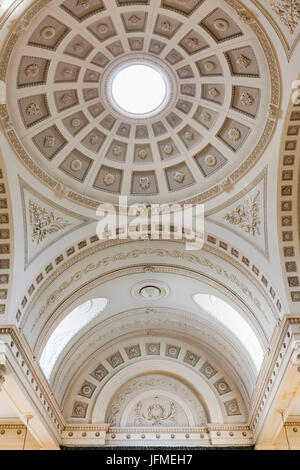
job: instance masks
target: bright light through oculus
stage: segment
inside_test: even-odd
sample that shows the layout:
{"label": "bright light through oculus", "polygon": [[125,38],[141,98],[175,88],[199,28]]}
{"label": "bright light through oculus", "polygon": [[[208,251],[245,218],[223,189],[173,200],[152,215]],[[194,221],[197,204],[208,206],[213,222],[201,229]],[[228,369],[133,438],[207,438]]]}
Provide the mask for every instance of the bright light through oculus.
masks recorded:
{"label": "bright light through oculus", "polygon": [[165,100],[167,92],[167,88],[166,83],[163,77],[157,70],[152,67],[144,65],[131,65],[120,70],[116,75],[112,83],[112,95],[117,105],[127,113],[136,114],[145,114],[152,113],[162,105]]}

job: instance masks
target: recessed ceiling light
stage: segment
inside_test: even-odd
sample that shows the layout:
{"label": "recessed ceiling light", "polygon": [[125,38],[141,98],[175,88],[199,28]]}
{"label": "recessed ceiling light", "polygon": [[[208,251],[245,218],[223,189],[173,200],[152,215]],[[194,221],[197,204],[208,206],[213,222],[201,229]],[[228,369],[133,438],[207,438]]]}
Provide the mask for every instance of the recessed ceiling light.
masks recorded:
{"label": "recessed ceiling light", "polygon": [[140,291],[140,295],[145,298],[150,300],[159,297],[161,294],[161,290],[159,287],[153,286],[144,286]]}

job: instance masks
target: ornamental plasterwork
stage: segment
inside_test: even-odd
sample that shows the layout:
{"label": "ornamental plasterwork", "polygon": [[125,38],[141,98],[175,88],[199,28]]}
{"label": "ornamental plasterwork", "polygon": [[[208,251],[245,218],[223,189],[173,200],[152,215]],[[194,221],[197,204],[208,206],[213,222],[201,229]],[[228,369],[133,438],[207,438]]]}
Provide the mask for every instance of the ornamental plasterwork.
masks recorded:
{"label": "ornamental plasterwork", "polygon": [[146,405],[141,401],[136,405],[135,412],[135,424],[140,424],[149,425],[155,426],[177,424],[177,408],[174,401],[170,401],[166,404],[160,401],[159,396],[155,396],[153,402]]}
{"label": "ornamental plasterwork", "polygon": [[120,421],[124,410],[132,399],[138,396],[145,391],[160,390],[159,396],[155,394],[147,400],[138,401],[134,408],[133,412],[134,424],[155,426],[166,425],[185,425],[189,423],[179,423],[177,418],[179,407],[172,400],[160,399],[164,392],[170,392],[182,399],[193,413],[195,418],[195,426],[204,426],[207,422],[207,417],[202,405],[194,393],[184,384],[174,378],[168,376],[157,374],[153,374],[146,376],[133,379],[122,386],[112,400],[107,409],[106,420],[112,426],[120,426]]}
{"label": "ornamental plasterwork", "polygon": [[260,212],[261,194],[258,190],[254,195],[247,198],[233,210],[225,215],[224,218],[227,222],[238,227],[245,232],[252,235],[254,238],[260,235],[260,227],[262,223],[260,217]]}
{"label": "ornamental plasterwork", "polygon": [[23,210],[25,242],[25,255],[24,264],[26,269],[40,254],[54,243],[73,231],[93,222],[91,219],[86,218],[74,213],[51,201],[36,191],[32,188],[20,178],[20,186]]}
{"label": "ornamental plasterwork", "polygon": [[288,61],[290,61],[300,39],[300,35],[299,0],[250,0],[262,13],[268,20],[274,29],[280,40],[284,49]]}
{"label": "ornamental plasterwork", "polygon": [[[74,244],[70,249],[74,255],[69,257],[69,254],[63,251],[59,253],[60,258],[62,262],[54,271],[43,268],[47,271],[45,276],[42,272],[34,279],[32,279],[33,291],[28,292],[32,299],[26,304],[26,308],[22,305],[22,311],[26,312],[34,308],[38,297],[60,276],[68,269],[78,262],[85,259],[113,246],[127,244],[127,241],[114,240],[110,240],[100,243],[96,237],[89,237],[81,241],[86,247],[90,243],[95,244],[82,251],[80,244]],[[261,280],[265,280],[261,284],[256,282],[256,287],[260,290],[262,287],[265,292],[269,293],[270,283],[267,275],[261,271],[253,260],[245,257],[243,253],[236,249],[236,247],[226,242],[226,253],[224,253],[225,244],[224,240],[208,233],[206,237],[206,250],[225,260],[240,270],[242,265],[244,271],[246,264],[247,268],[245,272],[249,282],[253,283],[254,278],[251,273],[261,276]],[[274,317],[278,319],[278,314],[282,309],[282,301],[278,297],[276,291],[272,288],[275,293],[272,297],[271,309],[274,313]],[[16,313],[17,322],[22,318],[22,325],[26,315],[22,315],[20,308]],[[144,268],[149,272],[154,272],[150,265]],[[51,263],[47,265],[53,267],[55,261],[53,258]],[[222,250],[215,248],[222,245]]]}
{"label": "ornamental plasterwork", "polygon": [[[171,256],[177,259],[181,259],[185,258],[192,262],[201,264],[207,268],[212,269],[215,274],[222,275],[222,273],[229,282],[233,284],[235,291],[237,288],[244,299],[245,295],[251,302],[254,309],[258,309],[264,317],[278,321],[278,312],[275,306],[262,288],[262,285],[253,276],[249,276],[248,272],[239,261],[234,261],[222,251],[218,250],[211,246],[206,245],[206,251],[220,257],[231,264],[246,276],[248,284],[241,283],[241,277],[235,275],[222,267],[218,264],[216,265],[207,258],[200,258],[176,251],[149,249],[145,251],[137,250],[130,251],[129,253],[121,253],[115,257],[107,257],[103,258],[103,266],[109,266],[110,263],[121,259],[134,260],[139,257],[148,254],[153,259],[154,254],[165,257]],[[80,282],[96,269],[102,265],[102,261],[98,261],[97,266],[93,263],[78,271],[54,290],[44,305],[40,309],[35,321],[31,322],[32,325],[31,332],[32,333],[48,308],[52,306],[63,293],[65,289],[67,289],[73,284],[77,284],[75,291],[65,299],[61,306],[52,313],[56,316],[75,301],[79,296],[89,292],[90,288],[100,284],[106,280],[124,275],[131,272],[144,272],[145,267],[141,266],[136,268],[127,268],[113,274],[105,275],[96,278],[89,287],[78,288],[78,282]],[[28,305],[26,312],[33,312],[40,295],[47,293],[52,282],[69,267],[73,265],[68,263],[65,267],[59,269],[50,276],[46,282]],[[150,266],[153,272],[171,272],[178,273],[181,271],[177,268],[173,268]],[[262,304],[249,288],[249,281],[261,293],[262,297],[266,303],[263,308]],[[103,248],[100,244],[96,250],[89,248],[90,254],[96,254],[100,248],[104,249],[115,245],[107,242]],[[202,275],[190,272],[189,275],[198,279],[202,279]],[[28,314],[23,316],[21,326],[24,326],[28,318]],[[230,295],[230,291],[224,286],[226,295]],[[271,317],[264,314],[268,311],[273,313]],[[79,261],[83,258],[77,255],[75,260]],[[184,276],[188,275],[185,269]],[[205,282],[210,282],[208,277]]]}
{"label": "ornamental plasterwork", "polygon": [[267,169],[265,169],[249,186],[225,203],[206,213],[207,220],[212,222],[233,232],[251,244],[268,258],[269,254],[268,245],[267,220],[266,218],[267,210],[266,203],[267,205]]}
{"label": "ornamental plasterwork", "polygon": [[[263,49],[270,68],[270,76],[272,83],[270,88],[271,92],[271,101],[274,106],[278,106],[280,90],[279,81],[279,76],[275,60],[268,41],[263,31],[258,24],[255,19],[248,20],[247,11],[240,2],[231,0],[224,0],[224,6],[228,12],[228,5],[237,11],[240,17],[248,26],[254,30]],[[14,129],[10,129],[7,135],[15,150],[20,158],[40,180],[49,187],[54,190],[58,182],[35,165],[31,160],[29,156],[23,148],[18,138]],[[271,123],[267,121],[265,131],[259,144],[248,158],[246,162],[232,176],[236,182],[242,175],[258,159],[270,136],[275,122]],[[48,2],[43,1],[37,3],[27,11],[20,23],[20,32],[27,34],[30,25],[30,21],[35,17]],[[65,196],[77,203],[90,207],[95,207],[98,203],[89,197],[73,191],[68,190]],[[205,191],[196,197],[197,202],[202,202],[211,198],[223,191],[223,186],[218,184]],[[18,36],[14,34],[10,37],[8,42],[9,46],[3,56],[3,62],[0,67],[3,71],[7,70],[7,65],[9,58]],[[53,27],[49,26],[41,30],[41,37],[45,40],[49,40],[54,34]],[[226,33],[226,19],[214,26],[218,30]],[[193,37],[194,41],[188,41],[187,46],[195,48],[199,46],[199,39]],[[7,110],[5,105],[2,105],[1,114],[4,121],[7,120]],[[32,108],[37,109],[37,103],[32,103]],[[184,187],[185,181],[182,181],[179,188]],[[141,10],[149,10],[146,4]],[[133,13],[131,20],[137,16]],[[166,24],[162,22],[162,27],[165,28]],[[140,191],[145,191],[142,187]],[[170,23],[174,24],[173,19]],[[112,189],[112,185],[108,187]],[[239,23],[239,27],[242,27]]]}
{"label": "ornamental plasterwork", "polygon": [[[24,359],[25,369],[28,368],[29,374],[24,373],[24,380],[35,398],[36,402],[41,408],[45,410],[46,415],[53,424],[53,428],[58,438],[62,436],[66,438],[72,434],[77,435],[83,439],[83,443],[85,439],[81,437],[82,433],[108,431],[108,425],[95,424],[91,425],[85,424],[66,424],[65,420],[51,392],[49,387],[45,384],[42,376],[37,374],[37,372],[30,362],[27,363],[28,358],[25,352],[25,344],[18,332],[12,329],[5,328],[0,331],[1,335],[7,335],[7,342],[12,355],[13,364],[17,365],[19,361]],[[213,425],[208,425],[208,431],[220,431],[227,437],[229,431],[235,432],[244,431],[245,435],[250,432],[249,426],[237,424],[217,424]],[[172,427],[163,429],[167,433],[174,433],[190,432],[190,428],[177,428]],[[0,427],[5,430],[12,429],[25,429],[24,425],[14,424],[5,424]],[[208,432],[203,428],[193,428],[198,434],[201,432]],[[122,428],[122,432],[133,432],[133,428]],[[145,431],[137,427],[135,432],[148,432],[149,428]],[[112,429],[112,432],[120,432],[121,430]]]}
{"label": "ornamental plasterwork", "polygon": [[[107,407],[105,421],[115,426],[125,425],[125,419],[123,415],[128,417],[126,425],[134,425],[138,424],[135,418],[134,409],[139,402],[143,401],[143,415],[147,416],[144,398],[149,396],[149,405],[153,404],[153,396],[169,396],[170,401],[185,403],[193,416],[193,425],[202,426],[206,424],[208,419],[203,407],[203,403],[192,387],[193,381],[184,384],[170,373],[164,371],[170,361],[162,351],[160,358],[161,362],[161,371],[133,378],[118,389]],[[99,366],[99,362],[104,360],[103,347],[95,351],[85,350],[84,355],[94,357],[92,362],[83,361],[81,356],[76,353],[76,362],[71,350],[68,354],[73,356],[72,367],[67,371],[65,361],[60,363],[58,370],[60,376],[58,382],[56,377],[51,382],[56,397],[67,416],[71,411],[70,403],[79,399],[78,388],[77,384],[79,379],[86,383],[94,373],[92,369]],[[253,379],[246,379],[242,368],[233,372],[235,362],[234,357],[230,360],[231,368],[231,381],[234,380],[236,388],[232,391],[223,377],[218,382],[213,373],[209,375],[198,367],[193,367],[194,380],[198,378],[206,381],[213,393],[217,390],[217,398],[223,408],[223,400],[238,399],[239,403],[248,402],[253,390],[252,383]],[[101,392],[105,394],[105,390],[112,376],[115,376],[115,371],[110,370],[107,378],[99,383],[92,400],[88,401],[89,409],[97,409],[97,401],[101,402]],[[220,354],[225,344],[216,346],[218,352],[215,358],[214,338],[218,340],[218,335],[211,334],[210,356],[214,362],[222,360]],[[188,425],[178,407],[178,416],[177,425]],[[207,370],[209,364],[205,353],[201,350],[201,361]],[[129,364],[139,364],[131,360],[127,361],[123,368],[122,375]],[[186,338],[186,342],[182,342],[183,350],[187,349],[190,338]],[[177,359],[177,365],[184,365],[183,360]],[[159,339],[165,345],[169,339]],[[218,372],[213,369],[215,374],[222,374],[221,367]],[[245,368],[245,362],[240,356],[240,361]],[[93,422],[98,420],[97,415],[93,415]],[[143,361],[147,361],[147,356],[143,355]],[[207,347],[205,335],[203,344]],[[207,333],[208,329],[203,324],[203,328]],[[141,347],[146,339],[142,338]],[[123,333],[129,333],[123,327]],[[197,330],[197,334],[202,334],[201,330]],[[188,416],[187,409],[184,413]],[[169,323],[171,329],[173,324]],[[154,421],[153,425],[158,425]],[[245,384],[247,389],[245,393]],[[76,350],[80,349],[80,345]],[[127,412],[131,409],[131,413]]]}
{"label": "ornamental plasterwork", "polygon": [[49,237],[49,235],[60,231],[71,225],[69,222],[62,217],[55,215],[53,211],[50,211],[33,201],[29,199],[29,206],[30,224],[32,228],[32,241],[38,244],[42,242]]}
{"label": "ornamental plasterwork", "polygon": [[300,22],[300,0],[267,0],[270,5],[272,9],[279,17],[281,21],[287,28],[290,34],[294,34],[294,33]]}
{"label": "ornamental plasterwork", "polygon": [[[234,283],[236,287],[241,288],[245,296],[246,294],[259,310],[263,311],[259,301],[252,293],[248,287],[230,272],[219,264],[215,264],[205,257],[187,254],[189,252],[182,252],[163,249],[155,249],[149,248],[147,249],[143,249],[133,250],[126,253],[124,251],[116,255],[103,258],[99,260],[95,263],[91,263],[84,268],[79,270],[67,280],[62,283],[60,287],[51,292],[46,301],[40,308],[37,318],[40,319],[45,313],[48,308],[55,303],[58,298],[60,298],[64,291],[70,287],[75,282],[77,282],[82,279],[88,274],[99,269],[102,265],[106,267],[115,262],[121,260],[136,260],[140,257],[150,257],[159,256],[160,258],[169,257],[177,259],[185,260],[192,263],[207,269],[225,277],[229,281]],[[92,289],[92,283],[90,283],[88,288]]]}
{"label": "ornamental plasterwork", "polygon": [[[182,358],[176,357],[171,358],[166,352],[166,345],[175,341],[167,336],[159,337],[162,347],[160,351],[160,359],[176,361],[186,367],[193,368],[196,373],[200,373],[214,384],[216,380],[214,376],[218,372],[222,374],[221,367],[217,367],[224,355],[231,365],[231,369],[234,374],[240,377],[246,388],[246,392],[244,396],[245,402],[251,396],[256,375],[251,363],[240,349],[233,336],[229,340],[221,328],[218,329],[206,319],[199,319],[185,311],[170,309],[158,309],[157,314],[150,316],[140,309],[123,312],[119,314],[113,323],[109,320],[103,322],[100,328],[95,328],[83,337],[81,343],[76,342],[69,346],[67,355],[59,360],[55,367],[51,382],[57,397],[61,397],[66,405],[71,401],[65,396],[66,388],[73,383],[74,377],[80,375],[82,380],[89,380],[88,371],[90,376],[96,378],[101,389],[116,371],[112,368],[101,373],[101,377],[96,376],[95,372],[104,367],[102,363],[107,355],[103,351],[109,344],[118,343],[121,349],[121,338],[125,335],[133,336],[133,334],[144,335],[146,330],[148,334],[159,331],[162,336],[167,331],[186,332],[180,343],[183,354],[189,349],[188,343],[192,341],[198,341],[200,337],[204,346],[210,350],[210,359],[206,359],[207,353],[201,350],[198,354],[201,358],[199,362],[199,367],[186,365]],[[148,353],[141,355],[138,361],[158,358]],[[127,360],[124,355],[123,369],[134,362],[131,358]],[[75,389],[70,390],[70,396],[78,393],[78,385]],[[208,365],[212,360],[218,371]],[[148,337],[141,339],[141,349]],[[86,357],[91,357],[92,361],[86,362]],[[182,314],[186,320],[182,322]],[[111,345],[110,350],[116,349]],[[158,340],[156,336],[154,340]]]}

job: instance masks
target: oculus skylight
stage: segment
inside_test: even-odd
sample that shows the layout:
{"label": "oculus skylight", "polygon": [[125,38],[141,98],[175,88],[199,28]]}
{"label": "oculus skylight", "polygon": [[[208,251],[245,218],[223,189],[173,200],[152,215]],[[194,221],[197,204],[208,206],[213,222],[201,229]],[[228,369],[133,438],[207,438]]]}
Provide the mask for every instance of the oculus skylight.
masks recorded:
{"label": "oculus skylight", "polygon": [[118,107],[127,113],[135,115],[146,115],[154,112],[160,108],[165,102],[167,95],[167,83],[161,72],[152,66],[141,64],[134,64],[123,68],[116,73],[113,79],[111,92],[114,100]]}

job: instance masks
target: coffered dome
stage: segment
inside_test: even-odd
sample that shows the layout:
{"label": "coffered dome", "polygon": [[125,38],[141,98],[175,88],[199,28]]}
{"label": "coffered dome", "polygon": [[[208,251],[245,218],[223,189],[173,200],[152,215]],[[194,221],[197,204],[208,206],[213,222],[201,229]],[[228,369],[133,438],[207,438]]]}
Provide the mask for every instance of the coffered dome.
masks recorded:
{"label": "coffered dome", "polygon": [[[7,105],[13,130],[9,137],[20,156],[35,174],[54,189],[60,183],[66,196],[87,205],[96,205],[97,201],[118,202],[118,196],[127,195],[133,200],[175,202],[197,197],[199,201],[207,200],[222,191],[224,182],[230,176],[233,182],[244,175],[260,156],[270,136],[274,121],[269,111],[270,105],[278,105],[278,84],[272,51],[260,27],[239,8],[234,9],[228,1],[208,2],[193,0],[138,1],[67,0],[47,2],[47,6],[31,14],[11,52],[8,70]],[[113,93],[114,79],[122,80],[122,71],[129,71],[132,65],[156,74],[165,86],[163,98],[149,111],[129,112],[117,102]],[[130,104],[136,98],[123,80],[123,95]],[[155,98],[155,84],[141,83],[149,97]],[[143,88],[138,86],[137,94],[143,92]]]}
{"label": "coffered dome", "polygon": [[299,395],[300,345],[300,234],[300,77],[299,73],[300,31],[299,0],[1,0],[0,5],[0,449],[116,449],[211,448],[300,449],[300,402]]}

